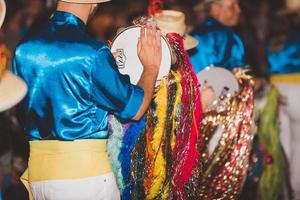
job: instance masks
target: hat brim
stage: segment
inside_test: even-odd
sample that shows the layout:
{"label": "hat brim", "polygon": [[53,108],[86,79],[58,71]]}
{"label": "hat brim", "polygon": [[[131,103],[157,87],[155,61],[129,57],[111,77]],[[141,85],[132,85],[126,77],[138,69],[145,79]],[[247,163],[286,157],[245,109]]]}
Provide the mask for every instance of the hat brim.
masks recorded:
{"label": "hat brim", "polygon": [[6,5],[4,1],[5,0],[0,0],[0,29],[4,21],[6,13]]}
{"label": "hat brim", "polygon": [[4,111],[9,109],[21,101],[25,96],[27,92],[27,87],[24,81],[19,78],[8,71],[7,70],[1,79],[0,84],[0,112]]}
{"label": "hat brim", "polygon": [[60,1],[71,3],[86,4],[84,3],[91,4],[102,3],[107,2],[112,0],[62,0]]}
{"label": "hat brim", "polygon": [[184,48],[185,50],[189,50],[195,48],[198,44],[199,42],[193,37],[187,34],[186,34],[184,38]]}

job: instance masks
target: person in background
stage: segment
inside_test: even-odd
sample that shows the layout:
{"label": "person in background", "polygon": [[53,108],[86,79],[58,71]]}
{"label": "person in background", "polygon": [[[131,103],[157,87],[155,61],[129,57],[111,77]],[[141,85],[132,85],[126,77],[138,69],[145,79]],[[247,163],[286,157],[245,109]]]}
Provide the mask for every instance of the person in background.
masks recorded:
{"label": "person in background", "polygon": [[193,10],[195,14],[196,19],[195,21],[196,25],[202,24],[205,20],[206,16],[204,5],[201,1],[200,3],[197,3],[193,8]]}
{"label": "person in background", "polygon": [[7,22],[4,24],[3,31],[5,38],[4,38],[8,46],[11,51],[14,51],[16,46],[20,40],[22,38],[32,29],[33,29],[43,23],[49,16],[49,12],[46,8],[46,6],[43,0],[30,0],[26,2],[24,6],[22,6],[20,10],[16,10],[11,18],[8,18]]}
{"label": "person in background", "polygon": [[300,20],[299,12],[300,14],[300,1],[293,1],[295,4],[286,4],[291,6],[284,11],[280,12],[281,16],[277,16],[272,22],[269,41],[266,50],[269,68],[271,82],[277,87],[283,99],[279,114],[280,114],[281,130],[280,136],[282,145],[289,163],[289,169],[290,173],[291,185],[293,192],[293,199],[297,200],[300,199],[300,173],[299,169],[300,163],[300,159],[299,155],[300,151],[300,132],[299,134],[300,126],[300,106],[299,102],[300,96]]}
{"label": "person in background", "polygon": [[256,0],[254,1],[245,1],[241,4],[243,11],[241,22],[237,28],[238,33],[241,37],[245,47],[245,61],[249,66],[255,78],[268,79],[268,66],[266,56],[265,47],[266,43],[266,39],[269,33],[269,25],[271,13],[271,7],[267,0]]}
{"label": "person in background", "polygon": [[24,114],[25,122],[24,129],[30,140],[30,151],[28,169],[21,178],[26,186],[32,198],[36,200],[42,199],[55,200],[75,199],[80,200],[121,199],[106,151],[106,144],[108,136],[108,114],[112,114],[123,121],[138,120],[143,116],[149,105],[152,98],[161,60],[161,33],[149,25],[141,28],[140,40],[137,45],[138,55],[144,68],[140,79],[137,85],[133,85],[127,75],[120,74],[114,58],[108,46],[85,33],[86,24],[93,14],[99,3],[105,2],[109,0],[60,0],[54,13],[49,21],[40,28],[28,35],[16,49],[13,64],[13,70],[15,74],[23,78],[28,85],[28,94],[22,103],[20,109]]}
{"label": "person in background", "polygon": [[199,42],[197,46],[194,50],[189,52],[191,61],[195,71],[197,73],[206,67],[212,65],[227,68],[229,71],[237,67],[242,67],[246,66],[244,59],[245,53],[244,46],[239,36],[233,31],[231,27],[237,25],[239,21],[239,17],[241,11],[237,0],[204,0],[204,6],[207,16],[203,24],[196,27],[192,34]]}

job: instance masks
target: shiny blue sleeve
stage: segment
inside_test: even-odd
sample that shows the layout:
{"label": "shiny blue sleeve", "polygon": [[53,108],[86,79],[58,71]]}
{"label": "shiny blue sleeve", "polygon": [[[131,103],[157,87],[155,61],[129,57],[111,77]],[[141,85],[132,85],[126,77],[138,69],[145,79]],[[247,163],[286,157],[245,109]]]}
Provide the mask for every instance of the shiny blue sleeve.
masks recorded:
{"label": "shiny blue sleeve", "polygon": [[216,56],[216,60],[214,64],[217,66],[219,66],[227,68],[228,70],[232,70],[237,67],[242,67],[246,66],[245,61],[245,53],[244,46],[239,36],[232,31],[230,30],[221,30],[217,32],[216,32],[214,36],[212,36],[216,38],[215,41],[214,46],[216,51],[214,52]]}
{"label": "shiny blue sleeve", "polygon": [[107,47],[102,47],[98,52],[95,59],[95,64],[91,71],[91,94],[94,99],[100,108],[107,110],[115,115],[120,119],[125,121],[130,120],[135,116],[139,109],[142,103],[144,96],[144,92],[141,88],[130,83],[130,79],[129,76],[120,74],[117,67],[115,60],[110,51]]}
{"label": "shiny blue sleeve", "polygon": [[228,64],[232,69],[236,67],[244,67],[246,66],[245,59],[245,51],[243,43],[238,35],[235,34],[233,35],[232,44],[229,45],[232,45],[231,52],[231,58]]}
{"label": "shiny blue sleeve", "polygon": [[237,67],[242,67],[246,66],[245,61],[245,52],[243,44],[239,36],[232,32],[227,30],[219,30],[215,31],[209,31],[201,34],[197,33],[193,34],[193,35],[199,42],[198,46],[192,51],[190,59],[196,73],[197,73],[210,65],[220,66],[231,70]]}
{"label": "shiny blue sleeve", "polygon": [[192,51],[191,55],[190,56],[190,60],[194,68],[196,74],[202,70],[212,64],[215,64],[216,60],[217,53],[216,55],[213,43],[214,45],[214,39],[208,35],[201,35],[193,34],[194,38],[198,40],[199,43],[198,44]]}
{"label": "shiny blue sleeve", "polygon": [[269,72],[272,74],[283,74],[300,73],[300,35],[295,36],[297,37],[288,38],[290,39],[284,43],[282,48],[279,50],[273,50],[270,45],[267,45],[266,52],[269,65]]}

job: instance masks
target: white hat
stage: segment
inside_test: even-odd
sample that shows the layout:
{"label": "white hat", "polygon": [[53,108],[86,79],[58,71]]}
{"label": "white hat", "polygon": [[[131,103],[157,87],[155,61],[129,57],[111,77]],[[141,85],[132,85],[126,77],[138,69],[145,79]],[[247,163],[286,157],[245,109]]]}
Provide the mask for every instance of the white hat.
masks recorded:
{"label": "white hat", "polygon": [[154,15],[154,19],[157,25],[164,35],[168,33],[177,33],[182,36],[184,37],[184,46],[185,50],[188,50],[193,48],[197,46],[198,42],[196,39],[186,33],[185,15],[182,12],[173,10],[163,10],[163,11]]}
{"label": "white hat", "polygon": [[85,3],[89,3],[93,4],[107,2],[111,0],[60,0],[62,1],[70,3],[76,3],[80,4]]}
{"label": "white hat", "polygon": [[0,0],[0,29],[2,25],[3,24],[6,12],[6,5],[4,1],[5,0]]}
{"label": "white hat", "polygon": [[23,80],[22,80],[7,70],[6,70],[4,74],[0,79],[0,112],[4,111],[12,107],[21,101],[26,94],[27,92],[27,87]]}

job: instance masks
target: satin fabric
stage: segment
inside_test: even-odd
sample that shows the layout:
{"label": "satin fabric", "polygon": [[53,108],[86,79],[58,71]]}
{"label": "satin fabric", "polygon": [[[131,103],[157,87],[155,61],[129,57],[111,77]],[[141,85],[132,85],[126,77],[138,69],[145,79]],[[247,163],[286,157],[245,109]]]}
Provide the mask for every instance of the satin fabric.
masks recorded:
{"label": "satin fabric", "polygon": [[267,52],[269,67],[269,73],[272,74],[287,74],[300,73],[300,32],[298,33],[290,36],[283,45],[283,46],[280,50],[276,51],[277,50],[272,50],[268,44],[266,51],[268,51]]}
{"label": "satin fabric", "polygon": [[46,25],[30,35],[17,47],[13,63],[13,69],[14,73],[24,79],[27,84],[29,89],[28,94],[22,104],[26,120],[25,125],[25,129],[31,140],[52,139],[65,140],[88,139],[103,139],[108,137],[108,114],[112,113],[122,120],[129,120],[135,116],[143,100],[143,90],[137,86],[131,84],[128,76],[119,74],[117,66],[108,46],[92,38],[85,33],[85,25],[81,20],[71,13],[62,12],[56,11],[52,17]]}
{"label": "satin fabric", "polygon": [[203,24],[199,26],[192,32],[192,36],[199,41],[199,43],[196,48],[190,51],[190,59],[196,73],[211,65],[227,68],[227,69],[231,70],[237,67],[242,67],[246,66],[244,59],[245,53],[244,46],[239,36],[229,27],[224,25],[220,22],[212,17],[207,17]]}

